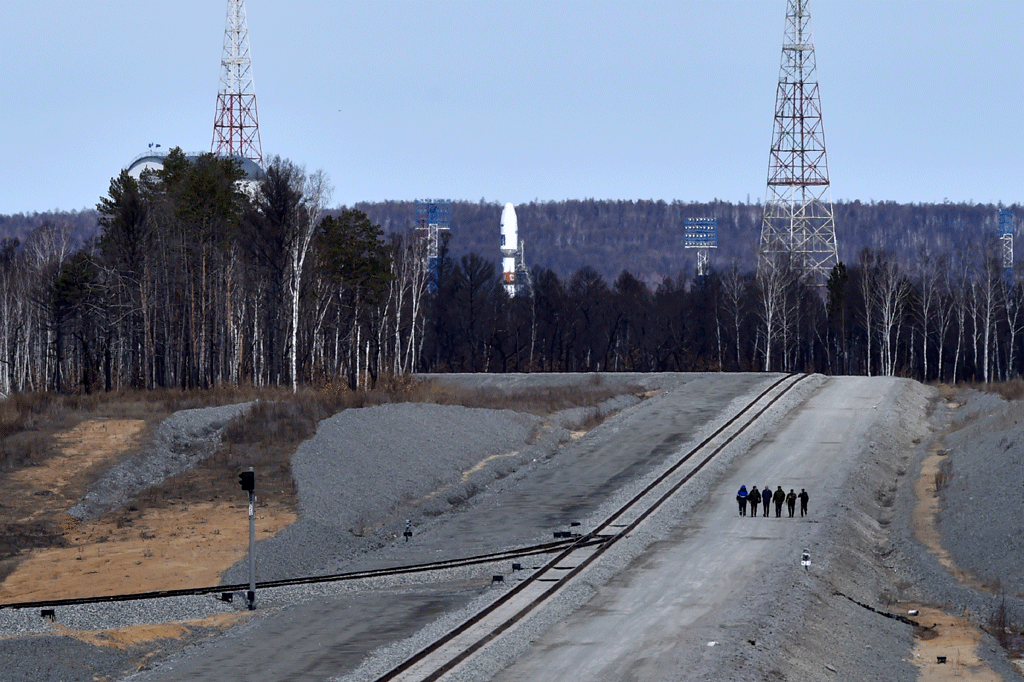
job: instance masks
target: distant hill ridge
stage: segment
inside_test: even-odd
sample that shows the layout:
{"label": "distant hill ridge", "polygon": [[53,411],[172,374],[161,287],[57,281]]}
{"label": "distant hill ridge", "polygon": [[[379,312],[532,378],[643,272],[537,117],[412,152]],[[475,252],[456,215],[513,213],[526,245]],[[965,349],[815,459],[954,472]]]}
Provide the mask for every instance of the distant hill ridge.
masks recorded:
{"label": "distant hill ridge", "polygon": [[[708,203],[587,199],[528,203],[516,205],[520,239],[524,240],[527,265],[549,268],[562,278],[589,264],[611,282],[625,269],[652,286],[666,277],[692,276],[697,261],[694,252],[683,248],[683,225],[685,218],[710,217],[718,218],[719,249],[710,255],[711,266],[722,268],[737,264],[744,270],[754,269],[763,207],[759,204],[713,201]],[[863,247],[894,251],[902,269],[911,270],[922,248],[934,254],[953,253],[988,236],[997,237],[999,207],[991,204],[907,204],[852,201],[833,204],[840,260],[852,264]],[[455,258],[473,252],[494,263],[500,262],[499,226],[502,203],[452,201],[450,251]],[[16,238],[22,241],[35,229],[46,223],[67,225],[75,244],[79,246],[98,234],[96,210],[0,215],[0,239]],[[389,232],[411,229],[415,220],[414,201],[386,201],[354,205]],[[1024,233],[1024,206],[1017,204],[1009,207],[1014,214],[1017,237]]]}

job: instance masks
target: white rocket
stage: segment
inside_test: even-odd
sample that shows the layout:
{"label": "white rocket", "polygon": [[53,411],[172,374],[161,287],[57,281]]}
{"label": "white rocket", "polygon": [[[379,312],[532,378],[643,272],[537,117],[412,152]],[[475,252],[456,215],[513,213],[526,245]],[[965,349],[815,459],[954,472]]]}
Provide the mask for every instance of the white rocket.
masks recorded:
{"label": "white rocket", "polygon": [[501,214],[501,226],[500,224],[503,283],[507,294],[512,297],[517,293],[516,272],[518,249],[517,220],[515,209],[512,203],[506,203]]}

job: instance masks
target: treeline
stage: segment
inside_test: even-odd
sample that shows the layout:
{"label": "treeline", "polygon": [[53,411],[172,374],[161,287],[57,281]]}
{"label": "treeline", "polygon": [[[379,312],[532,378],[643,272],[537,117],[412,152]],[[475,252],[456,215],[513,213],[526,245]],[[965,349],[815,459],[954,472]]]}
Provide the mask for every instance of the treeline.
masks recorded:
{"label": "treeline", "polygon": [[[811,286],[783,263],[755,278],[752,255],[725,259],[728,230],[747,231],[755,245],[761,210],[753,205],[688,205],[657,202],[556,202],[517,207],[528,254],[533,254],[532,287],[514,298],[506,295],[497,272],[498,205],[455,203],[451,230],[433,267],[424,260],[424,245],[412,228],[413,205],[392,202],[331,211],[328,179],[285,159],[273,158],[261,180],[246,183],[236,163],[207,155],[191,160],[174,149],[160,171],[137,181],[122,172],[96,206],[99,231],[79,245],[71,223],[46,219],[20,237],[0,240],[0,391],[84,391],[163,387],[198,388],[223,384],[372,386],[383,377],[430,371],[813,371],[837,374],[903,375],[925,380],[957,381],[1015,377],[1022,371],[1021,280],[1004,272],[991,207],[839,204],[836,223],[872,229],[882,246],[865,246],[832,273],[826,288]],[[667,245],[681,238],[682,220],[693,215],[718,215],[721,247],[710,277],[696,283]],[[618,268],[610,278],[597,266],[562,260],[564,252],[595,254],[595,263],[634,263],[637,243],[650,263]]]}
{"label": "treeline", "polygon": [[[290,161],[274,158],[259,182],[244,182],[239,164],[207,154],[190,161],[177,148],[166,157],[163,169],[138,181],[122,171],[97,206],[102,232],[76,251],[68,225],[45,223],[30,233],[23,243],[9,238],[0,243],[0,391],[50,390],[55,391],[167,387],[196,388],[225,383],[296,385],[301,381],[348,375],[355,384],[362,358],[357,358],[366,327],[375,315],[387,316],[399,329],[410,327],[396,305],[387,311],[386,294],[394,295],[392,269],[402,268],[401,239],[386,243],[380,230],[358,212],[344,211],[338,216],[323,216],[331,191],[323,173],[309,173]],[[393,367],[398,373],[412,369],[409,363]]]}
{"label": "treeline", "polygon": [[669,277],[652,289],[625,270],[611,283],[587,265],[563,280],[551,270],[534,266],[532,292],[509,299],[495,278],[495,264],[476,255],[441,259],[437,293],[428,299],[429,315],[421,369],[432,371],[506,372],[513,371],[789,371],[913,377],[925,381],[986,381],[1019,377],[1022,367],[1024,279],[1003,270],[999,241],[992,236],[956,253],[933,254],[923,249],[913,273],[900,269],[893,252],[863,248],[852,265],[838,264],[823,288],[810,284],[783,261],[757,275],[735,266],[714,272],[701,282]]}
{"label": "treeline", "polygon": [[92,209],[79,211],[56,211],[37,212],[26,214],[0,215],[0,240],[16,240],[22,243],[34,232],[45,225],[60,225],[63,231],[67,233],[72,244],[79,247],[97,235],[98,229],[98,213]]}
{"label": "treeline", "polygon": [[[719,248],[710,254],[710,262],[720,270],[736,265],[743,269],[755,268],[763,208],[760,204],[723,202],[616,201],[587,199],[528,203],[516,206],[520,238],[525,241],[526,264],[552,270],[565,279],[587,264],[611,282],[625,269],[654,289],[665,277],[692,276],[696,266],[696,254],[683,246],[683,225],[686,218],[713,217],[718,219]],[[892,252],[900,268],[914,270],[922,248],[932,253],[953,253],[998,232],[998,206],[987,204],[907,204],[851,201],[835,203],[834,210],[840,259],[850,264],[864,247]],[[502,205],[494,203],[454,201],[451,214],[451,252],[456,258],[473,253],[500,263],[499,227]],[[59,225],[71,232],[73,245],[80,246],[100,232],[99,215],[94,209],[68,213],[51,212],[0,217],[0,238],[17,238],[24,242],[28,234],[45,224]],[[403,234],[415,226],[414,201],[387,201],[354,205],[388,234]],[[1017,232],[1024,234],[1024,206],[1011,205]],[[325,215],[339,216],[342,209],[326,209]]]}
{"label": "treeline", "polygon": [[[516,205],[520,239],[524,240],[527,265],[551,269],[564,279],[586,264],[611,282],[625,269],[653,288],[666,277],[693,276],[696,265],[695,251],[683,247],[684,219],[702,217],[718,218],[719,248],[710,253],[710,262],[720,270],[734,266],[755,268],[764,206],[750,203],[713,202],[615,201],[586,199]],[[998,207],[990,204],[907,204],[853,201],[835,203],[834,210],[840,259],[852,263],[864,247],[891,251],[902,269],[913,270],[922,248],[932,253],[953,253],[998,232]],[[451,206],[451,250],[456,257],[472,253],[500,263],[499,227],[502,205],[456,201]],[[414,202],[391,201],[355,204],[386,232],[403,231],[414,225]],[[1019,233],[1024,229],[1024,206],[1011,206]]]}

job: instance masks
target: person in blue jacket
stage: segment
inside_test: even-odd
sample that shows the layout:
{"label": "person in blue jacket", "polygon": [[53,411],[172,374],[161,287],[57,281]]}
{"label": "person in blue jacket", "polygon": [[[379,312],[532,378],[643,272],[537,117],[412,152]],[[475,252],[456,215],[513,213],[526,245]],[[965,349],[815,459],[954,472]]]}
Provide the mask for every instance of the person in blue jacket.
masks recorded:
{"label": "person in blue jacket", "polygon": [[748,493],[746,489],[745,485],[742,485],[737,494],[736,499],[738,503],[739,507],[739,516],[746,516],[746,508]]}
{"label": "person in blue jacket", "polygon": [[763,512],[763,517],[768,517],[770,504],[772,500],[772,492],[770,486],[766,485],[762,490]]}

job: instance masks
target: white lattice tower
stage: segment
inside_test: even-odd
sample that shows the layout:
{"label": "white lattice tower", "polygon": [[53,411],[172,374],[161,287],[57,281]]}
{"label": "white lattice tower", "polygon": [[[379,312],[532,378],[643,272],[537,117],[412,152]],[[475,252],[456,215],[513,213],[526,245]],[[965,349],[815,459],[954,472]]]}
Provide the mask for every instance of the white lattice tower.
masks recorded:
{"label": "white lattice tower", "polygon": [[1013,256],[1014,224],[1013,215],[1011,211],[1007,209],[1001,209],[999,213],[999,232],[1001,244],[1002,260],[1002,264],[1006,278],[1012,282],[1013,266]]}
{"label": "white lattice tower", "polygon": [[767,260],[785,259],[815,283],[822,285],[838,259],[819,93],[807,0],[788,0],[787,17],[777,95],[773,138],[770,155],[767,189],[759,251],[759,273],[763,271]]}
{"label": "white lattice tower", "polygon": [[245,158],[256,162],[262,169],[263,161],[256,102],[252,73],[244,0],[229,0],[223,49],[221,79],[214,125],[212,151],[216,156]]}

